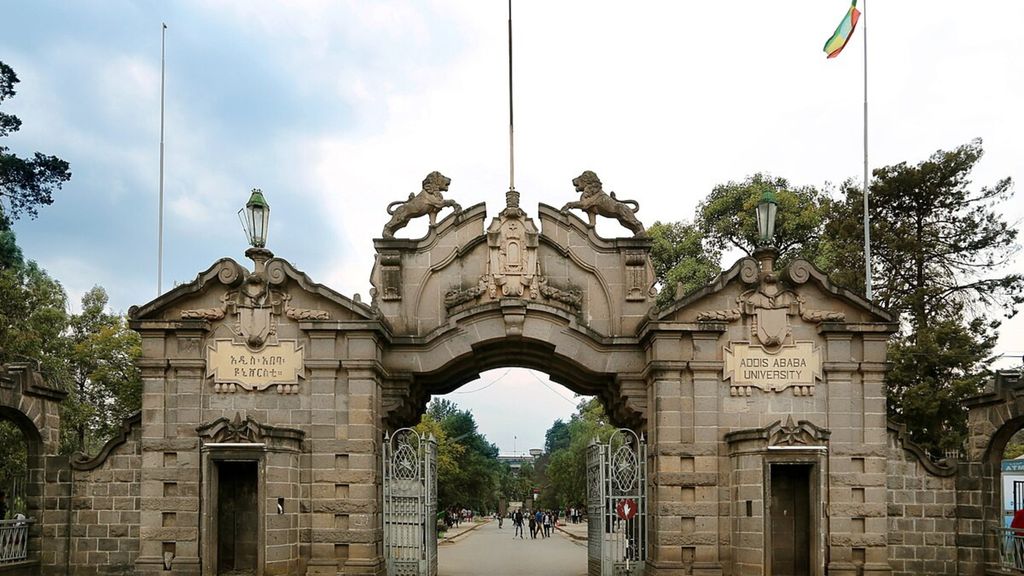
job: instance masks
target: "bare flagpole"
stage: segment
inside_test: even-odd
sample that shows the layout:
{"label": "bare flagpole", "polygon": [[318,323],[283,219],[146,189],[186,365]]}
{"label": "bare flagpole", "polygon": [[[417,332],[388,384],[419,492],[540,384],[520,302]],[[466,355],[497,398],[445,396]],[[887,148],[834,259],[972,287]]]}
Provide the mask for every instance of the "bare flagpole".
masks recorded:
{"label": "bare flagpole", "polygon": [[159,211],[158,234],[158,297],[162,292],[162,270],[163,248],[163,216],[164,194],[164,105],[165,59],[165,36],[167,28],[166,24],[162,22],[161,43],[161,74],[160,119],[159,170]]}
{"label": "bare flagpole", "polygon": [[870,176],[868,156],[868,57],[866,19],[866,0],[862,0],[862,12],[861,17],[862,23],[864,51],[864,108],[863,112],[864,159],[863,200],[863,206],[865,270],[865,295],[868,300],[873,300],[871,253],[869,206],[869,196]]}
{"label": "bare flagpole", "polygon": [[513,96],[513,77],[512,54],[512,0],[508,1],[508,48],[509,70],[509,170],[509,190],[514,192],[514,169],[515,165],[514,161]]}

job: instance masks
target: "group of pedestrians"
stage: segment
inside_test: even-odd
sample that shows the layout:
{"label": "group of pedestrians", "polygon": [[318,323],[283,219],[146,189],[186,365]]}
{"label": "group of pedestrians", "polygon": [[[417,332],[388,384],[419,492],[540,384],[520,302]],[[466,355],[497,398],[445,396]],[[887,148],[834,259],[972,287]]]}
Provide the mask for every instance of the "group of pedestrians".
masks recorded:
{"label": "group of pedestrians", "polygon": [[513,538],[525,539],[524,534],[524,524],[528,526],[530,531],[531,539],[536,539],[539,533],[542,538],[550,538],[552,529],[557,522],[558,516],[557,512],[538,510],[531,513],[528,511],[524,514],[521,510],[517,510],[509,514],[514,526],[515,530]]}

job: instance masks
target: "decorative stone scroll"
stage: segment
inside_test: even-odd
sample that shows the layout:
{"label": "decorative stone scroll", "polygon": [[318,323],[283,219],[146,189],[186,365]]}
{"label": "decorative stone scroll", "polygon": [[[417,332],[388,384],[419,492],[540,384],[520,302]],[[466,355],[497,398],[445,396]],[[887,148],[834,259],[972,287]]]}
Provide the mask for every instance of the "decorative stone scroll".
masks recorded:
{"label": "decorative stone scroll", "polygon": [[378,255],[381,272],[381,279],[382,283],[380,297],[383,301],[396,301],[401,300],[401,278],[402,274],[401,263],[401,254],[397,251],[385,251]]}
{"label": "decorative stone scroll", "polygon": [[643,301],[647,299],[647,295],[649,284],[647,274],[647,252],[636,250],[631,250],[626,252],[624,265],[626,284],[626,301]]}

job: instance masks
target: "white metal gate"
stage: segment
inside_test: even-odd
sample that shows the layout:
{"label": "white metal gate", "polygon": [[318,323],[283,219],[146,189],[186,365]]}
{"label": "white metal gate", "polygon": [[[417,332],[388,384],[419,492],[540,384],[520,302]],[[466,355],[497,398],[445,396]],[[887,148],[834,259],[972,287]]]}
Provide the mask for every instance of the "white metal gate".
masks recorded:
{"label": "white metal gate", "polygon": [[385,435],[383,453],[383,470],[384,552],[388,576],[437,576],[436,498],[437,494],[436,463],[436,442],[432,435],[424,436],[409,428],[402,428],[390,436]]}
{"label": "white metal gate", "polygon": [[643,438],[628,429],[621,429],[613,433],[606,444],[595,441],[588,447],[587,458],[588,512],[588,576],[639,576],[643,574],[647,553],[646,445]]}

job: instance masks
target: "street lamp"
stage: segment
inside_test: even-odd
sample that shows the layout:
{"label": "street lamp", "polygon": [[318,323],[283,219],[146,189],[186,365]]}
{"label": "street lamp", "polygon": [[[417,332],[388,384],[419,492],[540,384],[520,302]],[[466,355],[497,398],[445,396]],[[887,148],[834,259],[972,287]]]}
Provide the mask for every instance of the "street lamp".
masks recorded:
{"label": "street lamp", "polygon": [[766,190],[763,194],[757,206],[756,211],[758,230],[762,245],[771,245],[774,234],[776,217],[778,205],[774,191]]}
{"label": "street lamp", "polygon": [[238,216],[250,244],[254,248],[264,249],[266,245],[270,208],[260,189],[253,189],[250,198],[244,207],[238,211]]}

